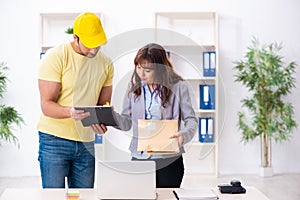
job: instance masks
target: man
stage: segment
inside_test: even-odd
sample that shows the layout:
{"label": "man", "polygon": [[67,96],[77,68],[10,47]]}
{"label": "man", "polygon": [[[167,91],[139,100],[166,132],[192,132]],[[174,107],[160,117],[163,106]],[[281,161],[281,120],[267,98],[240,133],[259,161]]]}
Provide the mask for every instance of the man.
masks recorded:
{"label": "man", "polygon": [[63,188],[65,177],[68,177],[68,183],[70,188],[92,188],[94,184],[95,161],[94,152],[94,133],[102,134],[108,131],[104,125],[95,124],[90,127],[83,127],[80,120],[90,114],[83,111],[74,109],[75,106],[88,106],[103,105],[107,102],[111,102],[112,90],[112,83],[114,71],[111,59],[104,55],[100,48],[103,45],[107,42],[106,36],[99,18],[95,14],[86,12],[79,15],[74,22],[74,41],[49,49],[41,61],[38,78],[38,82],[40,95],[42,114],[37,127],[39,134],[39,158],[42,181],[43,188]]}

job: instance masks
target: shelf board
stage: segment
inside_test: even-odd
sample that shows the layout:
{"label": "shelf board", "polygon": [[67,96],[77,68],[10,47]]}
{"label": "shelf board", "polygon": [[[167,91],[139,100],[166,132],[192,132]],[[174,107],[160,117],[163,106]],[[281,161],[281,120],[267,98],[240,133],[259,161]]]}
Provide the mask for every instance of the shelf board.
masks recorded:
{"label": "shelf board", "polygon": [[185,77],[186,76],[182,77],[187,81],[212,81],[216,80],[216,77],[190,77],[192,76],[187,77],[189,76]]}
{"label": "shelf board", "polygon": [[215,49],[215,45],[213,44],[198,44],[194,43],[196,44],[165,44],[164,46],[167,50],[170,49],[170,50],[175,49],[186,49],[190,51],[194,51],[200,48],[201,49],[203,49],[207,51],[214,51]]}
{"label": "shelf board", "polygon": [[160,16],[175,19],[181,19],[185,20],[190,19],[200,20],[207,19],[214,19],[216,16],[215,12],[158,12],[157,11],[156,16]]}
{"label": "shelf board", "polygon": [[197,146],[214,146],[217,144],[214,142],[206,142],[192,141],[194,142],[190,145]]}
{"label": "shelf board", "polygon": [[42,46],[41,48],[42,52],[45,52],[49,49],[53,47],[54,46]]}
{"label": "shelf board", "polygon": [[80,13],[79,12],[77,13],[40,13],[40,16],[46,19],[51,20],[57,20],[66,19],[70,19],[74,20]]}
{"label": "shelf board", "polygon": [[195,112],[198,113],[215,113],[216,111],[215,110],[211,110],[207,109],[208,110],[200,109],[195,109],[194,107]]}
{"label": "shelf board", "polygon": [[208,147],[211,146],[215,146],[218,144],[215,142],[200,142],[198,136],[196,137],[194,137],[194,139],[188,143],[186,145],[187,148],[191,146],[204,146]]}

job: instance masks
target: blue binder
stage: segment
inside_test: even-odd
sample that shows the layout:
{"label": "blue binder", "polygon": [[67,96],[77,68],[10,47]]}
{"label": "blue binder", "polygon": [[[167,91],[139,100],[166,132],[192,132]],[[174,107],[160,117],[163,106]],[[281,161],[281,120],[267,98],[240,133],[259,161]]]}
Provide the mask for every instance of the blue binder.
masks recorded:
{"label": "blue binder", "polygon": [[167,56],[170,60],[171,54],[171,52],[170,51],[166,51]]}
{"label": "blue binder", "polygon": [[213,84],[201,84],[200,87],[200,109],[215,109],[215,85]]}
{"label": "blue binder", "polygon": [[40,55],[40,59],[42,59],[44,57],[45,53],[46,52],[41,52]]}
{"label": "blue binder", "polygon": [[216,74],[216,52],[203,52],[203,76],[206,77],[214,77]]}
{"label": "blue binder", "polygon": [[214,119],[211,117],[207,118],[199,118],[199,141],[202,143],[209,143],[214,142]]}
{"label": "blue binder", "polygon": [[97,144],[102,144],[103,140],[102,135],[98,134],[95,134],[95,139],[94,143]]}

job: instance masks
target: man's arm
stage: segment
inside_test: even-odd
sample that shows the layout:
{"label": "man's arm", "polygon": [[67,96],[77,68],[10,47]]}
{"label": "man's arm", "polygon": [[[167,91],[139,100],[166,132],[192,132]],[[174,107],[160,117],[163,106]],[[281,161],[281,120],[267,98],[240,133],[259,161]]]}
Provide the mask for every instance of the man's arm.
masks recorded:
{"label": "man's arm", "polygon": [[61,89],[61,83],[57,82],[47,81],[38,79],[38,83],[40,94],[41,108],[44,115],[49,117],[61,119],[63,118],[67,118],[71,117],[71,107],[67,107],[59,105],[57,102],[58,97]]}
{"label": "man's arm", "polygon": [[112,92],[112,86],[104,86],[106,87],[102,87],[99,97],[97,105],[105,105],[107,101],[108,102],[110,103],[111,102]]}

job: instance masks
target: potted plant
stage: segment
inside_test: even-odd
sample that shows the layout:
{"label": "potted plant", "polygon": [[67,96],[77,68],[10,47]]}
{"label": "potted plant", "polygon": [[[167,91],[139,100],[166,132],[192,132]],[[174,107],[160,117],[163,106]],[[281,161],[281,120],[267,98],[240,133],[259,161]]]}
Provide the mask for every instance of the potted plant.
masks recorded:
{"label": "potted plant", "polygon": [[68,27],[65,31],[66,34],[73,34],[73,27]]}
{"label": "potted plant", "polygon": [[74,37],[73,39],[73,34],[74,32],[73,27],[69,27],[64,31],[67,35],[69,36],[67,36],[69,41],[73,41]]}
{"label": "potted plant", "polygon": [[[5,104],[0,104],[0,140],[5,140],[5,141],[17,143],[19,147],[17,136],[16,138],[12,131],[13,127],[11,126],[15,125],[20,126],[24,121],[20,114],[13,108],[15,107],[4,105]],[[1,64],[0,62],[0,98],[3,98],[3,94],[6,88],[6,84],[8,80],[8,79],[4,72],[8,69],[7,64],[2,62]]]}
{"label": "potted plant", "polygon": [[279,55],[279,51],[282,49],[282,45],[275,42],[267,45],[260,46],[258,39],[253,37],[252,43],[248,48],[243,60],[235,61],[234,69],[237,73],[235,77],[235,81],[240,83],[247,88],[249,92],[249,96],[241,100],[242,107],[247,109],[247,113],[238,111],[238,121],[237,126],[242,134],[242,141],[246,143],[258,137],[260,137],[261,168],[260,173],[261,176],[273,176],[272,159],[272,141],[280,142],[288,140],[291,138],[292,131],[297,127],[297,123],[293,118],[294,113],[292,104],[287,102],[285,97],[290,94],[295,85],[295,78],[293,77],[295,73],[296,63],[294,62],[285,65],[283,61],[283,57]]}

